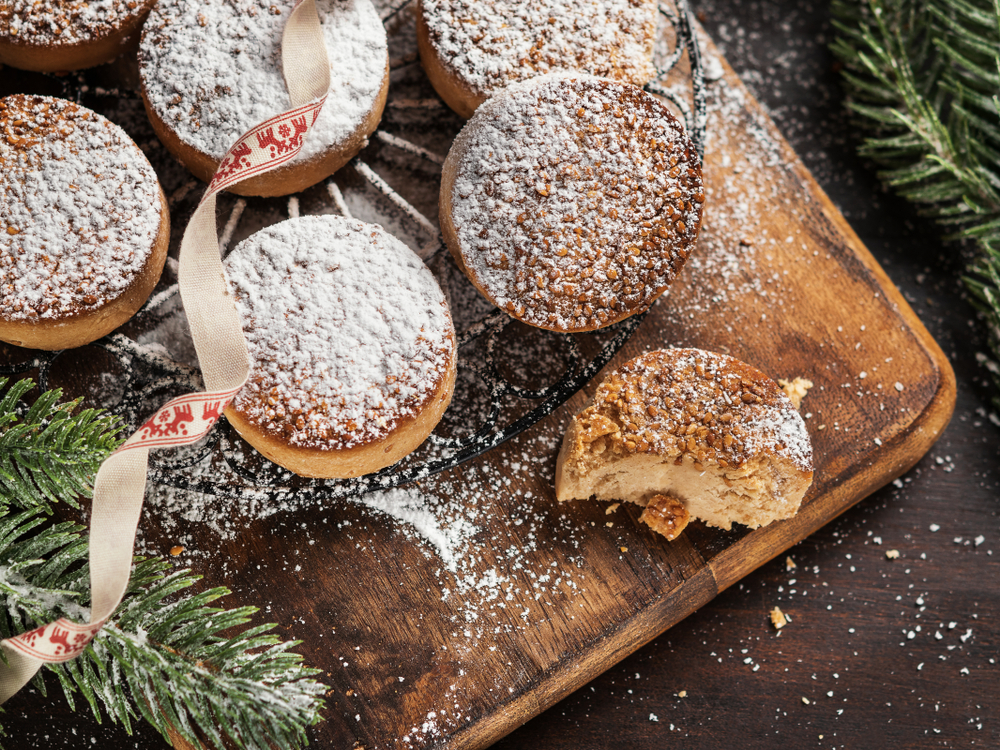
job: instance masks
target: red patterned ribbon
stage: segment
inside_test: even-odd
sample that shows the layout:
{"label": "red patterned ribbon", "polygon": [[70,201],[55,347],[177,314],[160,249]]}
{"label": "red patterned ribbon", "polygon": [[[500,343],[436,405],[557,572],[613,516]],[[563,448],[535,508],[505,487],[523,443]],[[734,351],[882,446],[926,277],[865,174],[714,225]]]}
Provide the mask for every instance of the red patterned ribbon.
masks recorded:
{"label": "red patterned ribbon", "polygon": [[217,194],[233,184],[280,167],[301,152],[305,137],[320,113],[330,87],[329,63],[314,0],[298,0],[282,34],[282,58],[285,78],[293,108],[247,131],[227,152],[186,229],[180,248],[179,285],[207,391],[180,396],[164,405],[103,463],[95,481],[89,544],[92,595],[91,622],[79,625],[64,618],[0,642],[8,661],[7,669],[0,665],[0,702],[5,701],[31,679],[43,662],[62,662],[78,656],[110,617],[124,595],[130,575],[135,535],[142,508],[149,448],[191,444],[205,436],[246,381],[248,370],[247,351],[238,312],[229,293],[219,253],[215,219]]}

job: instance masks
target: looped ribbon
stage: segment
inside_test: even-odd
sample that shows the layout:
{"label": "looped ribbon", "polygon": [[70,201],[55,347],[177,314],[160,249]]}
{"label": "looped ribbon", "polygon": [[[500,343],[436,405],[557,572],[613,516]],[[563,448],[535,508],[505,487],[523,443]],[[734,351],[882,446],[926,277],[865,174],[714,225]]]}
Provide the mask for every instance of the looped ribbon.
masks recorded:
{"label": "looped ribbon", "polygon": [[148,457],[150,448],[187,445],[205,436],[246,381],[249,369],[247,349],[238,311],[229,292],[220,256],[216,223],[216,195],[242,180],[274,170],[294,158],[302,149],[304,140],[324,105],[330,85],[329,60],[314,0],[298,0],[282,33],[282,67],[293,108],[251,128],[228,150],[185,231],[180,248],[179,287],[207,390],[182,396],[166,403],[102,464],[95,480],[90,528],[89,559],[92,600],[90,623],[80,624],[64,618],[0,642],[8,663],[0,666],[0,703],[23,688],[45,662],[64,662],[79,655],[106,623],[123,598],[130,576],[135,537],[144,497]]}

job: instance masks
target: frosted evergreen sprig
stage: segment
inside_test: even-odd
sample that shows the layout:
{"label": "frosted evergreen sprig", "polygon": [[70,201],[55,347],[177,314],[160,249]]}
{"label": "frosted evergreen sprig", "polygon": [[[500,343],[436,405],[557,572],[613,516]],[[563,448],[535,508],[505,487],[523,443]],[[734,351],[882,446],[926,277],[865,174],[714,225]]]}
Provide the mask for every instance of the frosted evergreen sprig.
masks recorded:
{"label": "frosted evergreen sprig", "polygon": [[[50,513],[52,504],[60,500],[78,508],[78,498],[91,496],[93,478],[102,461],[120,444],[120,420],[93,409],[77,411],[79,400],[62,403],[62,391],[55,389],[43,393],[28,407],[22,406],[22,399],[35,386],[31,380],[21,380],[11,386],[0,400],[0,503],[23,507],[38,506]],[[0,377],[0,391],[7,385],[7,379]]]}
{"label": "frosted evergreen sprig", "polygon": [[[843,76],[854,121],[868,137],[858,151],[881,165],[880,179],[948,230],[947,239],[971,239],[977,251],[966,280],[976,306],[986,318],[993,358],[1000,361],[1000,100],[996,93],[1000,88],[1000,0],[833,0],[832,11],[838,36],[831,48],[844,65]],[[994,379],[1000,391],[1000,367],[988,361]]]}
{"label": "frosted evergreen sprig", "polygon": [[[223,609],[211,605],[230,591],[222,587],[196,593],[191,590],[200,578],[187,570],[174,571],[165,560],[136,558],[123,603],[79,658],[45,668],[56,676],[72,709],[82,696],[99,722],[105,715],[131,732],[134,719],[145,719],[170,741],[177,735],[195,746],[265,750],[297,748],[307,744],[306,729],[319,721],[324,685],[312,679],[319,671],[303,665],[301,657],[289,651],[301,642],[280,642],[268,624],[247,627],[256,608]],[[34,386],[29,380],[14,384],[0,402],[0,637],[9,637],[65,616],[82,623],[89,620],[90,587],[85,530],[73,522],[55,522],[50,516],[53,503],[62,499],[76,506],[78,497],[91,495],[93,473],[119,443],[117,420],[92,409],[75,413],[76,402],[62,404],[57,390],[44,393],[28,408],[20,401]],[[40,671],[33,683],[43,696],[47,691]]]}

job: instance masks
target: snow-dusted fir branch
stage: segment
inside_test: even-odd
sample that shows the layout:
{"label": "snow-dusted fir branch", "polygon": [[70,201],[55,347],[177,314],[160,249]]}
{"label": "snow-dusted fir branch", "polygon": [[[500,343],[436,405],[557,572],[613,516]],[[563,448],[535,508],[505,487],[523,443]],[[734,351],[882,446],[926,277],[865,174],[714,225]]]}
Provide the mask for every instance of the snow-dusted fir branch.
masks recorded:
{"label": "snow-dusted fir branch", "polygon": [[[313,679],[317,671],[303,665],[299,656],[290,651],[298,642],[282,642],[270,631],[274,625],[247,626],[256,609],[247,606],[227,611],[212,604],[230,592],[221,587],[193,594],[192,588],[199,578],[186,570],[176,571],[164,560],[136,558],[126,597],[112,619],[79,658],[45,669],[57,677],[72,708],[81,696],[99,719],[106,715],[130,732],[134,720],[141,717],[166,736],[179,735],[195,746],[246,748],[252,750],[299,747],[306,744],[306,728],[319,721],[324,686]],[[90,588],[85,529],[71,522],[53,522],[49,515],[53,500],[74,499],[59,493],[65,490],[89,492],[91,475],[76,478],[86,481],[63,481],[61,463],[22,468],[22,453],[13,452],[9,460],[19,473],[13,481],[29,484],[39,471],[48,477],[50,492],[0,495],[0,636],[8,637],[65,616],[81,622],[87,622]],[[32,384],[12,386],[15,397],[0,398],[0,422],[8,431],[20,424],[35,424],[35,432],[49,430],[54,415],[87,434],[96,467],[118,441],[113,435],[86,432],[95,423],[114,430],[115,423],[98,414],[75,415],[50,394],[43,394],[30,409],[17,406]],[[34,683],[44,696],[45,685],[40,673]],[[59,434],[72,433],[71,425],[58,425]],[[22,440],[32,439],[32,430],[23,431]]]}
{"label": "snow-dusted fir branch", "polygon": [[[79,401],[60,403],[62,393],[58,390],[49,391],[39,396],[30,407],[24,407],[22,400],[35,385],[28,379],[13,384],[0,401],[0,504],[12,504],[20,507],[39,506],[49,512],[52,503],[61,499],[76,507],[78,498],[90,496],[92,478],[103,460],[120,442],[118,420],[91,409],[76,411]],[[6,379],[0,378],[0,391],[7,384]]]}

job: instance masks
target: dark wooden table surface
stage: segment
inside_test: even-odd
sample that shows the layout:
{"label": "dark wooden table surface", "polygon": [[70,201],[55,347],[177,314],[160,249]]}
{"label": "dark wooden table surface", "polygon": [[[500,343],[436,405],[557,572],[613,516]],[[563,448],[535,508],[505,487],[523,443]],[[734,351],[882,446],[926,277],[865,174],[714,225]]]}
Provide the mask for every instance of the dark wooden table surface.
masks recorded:
{"label": "dark wooden table surface", "polygon": [[[805,541],[752,575],[582,689],[496,744],[497,749],[698,748],[875,748],[1000,747],[1000,502],[997,490],[1000,410],[991,405],[987,373],[976,357],[988,349],[959,280],[964,263],[961,250],[938,242],[935,228],[904,203],[881,190],[869,166],[854,156],[855,135],[842,108],[838,76],[827,48],[831,38],[827,2],[753,2],[712,0],[697,4],[703,25],[929,328],[951,360],[959,382],[955,418],[935,447],[910,473],[870,497]],[[163,748],[158,736],[143,726],[130,738],[118,727],[96,724],[86,712],[70,713],[54,684],[48,700],[28,691],[10,702],[2,719],[8,748]],[[792,620],[779,634],[769,625],[768,612],[778,605]],[[887,560],[888,550],[898,550],[899,559]]]}

